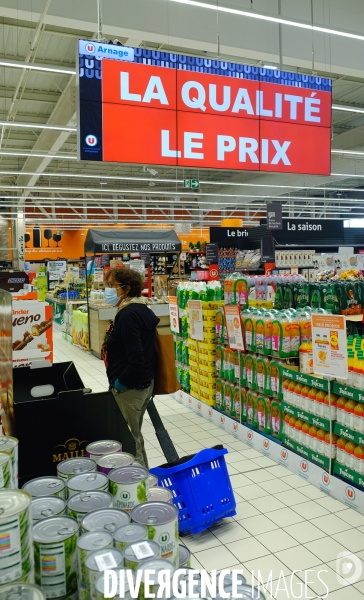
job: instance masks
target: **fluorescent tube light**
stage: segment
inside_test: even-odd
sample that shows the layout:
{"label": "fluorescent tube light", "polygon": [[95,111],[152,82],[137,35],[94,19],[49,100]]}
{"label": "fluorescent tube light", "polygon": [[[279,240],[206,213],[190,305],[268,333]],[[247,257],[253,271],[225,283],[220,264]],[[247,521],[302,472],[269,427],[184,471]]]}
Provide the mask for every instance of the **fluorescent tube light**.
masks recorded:
{"label": "fluorescent tube light", "polygon": [[[8,151],[0,150],[0,155],[3,156],[10,156],[21,157],[21,156],[28,157],[37,157],[48,158],[72,160],[77,160],[77,156],[75,155],[56,155],[45,153],[20,152]],[[34,175],[37,173],[33,173]]]}
{"label": "fluorescent tube light", "polygon": [[0,58],[0,66],[14,68],[26,69],[31,70],[47,72],[72,75],[76,74],[76,70],[73,68],[57,66],[57,65],[45,65],[37,63],[30,63],[23,61],[17,61]]}
{"label": "fluorescent tube light", "polygon": [[0,126],[11,127],[27,128],[36,129],[42,129],[53,130],[64,131],[77,132],[77,127],[57,126],[49,125],[45,124],[31,123],[27,123],[8,121],[0,121]]}

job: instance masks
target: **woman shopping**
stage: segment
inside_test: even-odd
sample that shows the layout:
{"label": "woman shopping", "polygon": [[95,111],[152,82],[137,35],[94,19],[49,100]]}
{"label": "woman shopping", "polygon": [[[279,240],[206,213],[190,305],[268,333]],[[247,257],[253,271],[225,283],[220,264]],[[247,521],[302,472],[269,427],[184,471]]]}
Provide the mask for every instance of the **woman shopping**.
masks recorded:
{"label": "woman shopping", "polygon": [[117,307],[117,312],[114,320],[107,331],[101,353],[105,364],[110,387],[118,405],[135,439],[136,445],[136,460],[142,464],[148,469],[148,463],[141,430],[144,414],[153,391],[154,369],[154,353],[156,329],[159,320],[147,305],[145,298],[141,297],[143,282],[138,272],[128,269],[111,269],[106,276],[105,297],[109,304]]}

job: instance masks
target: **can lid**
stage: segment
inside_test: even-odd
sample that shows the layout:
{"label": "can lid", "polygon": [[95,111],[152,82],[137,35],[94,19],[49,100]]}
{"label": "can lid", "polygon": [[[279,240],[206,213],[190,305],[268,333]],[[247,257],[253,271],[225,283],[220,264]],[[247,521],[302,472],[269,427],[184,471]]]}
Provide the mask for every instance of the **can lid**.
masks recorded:
{"label": "can lid", "polygon": [[149,484],[149,488],[154,487],[158,485],[158,477],[152,474],[149,474],[148,480]]}
{"label": "can lid", "polygon": [[148,472],[145,468],[132,465],[133,466],[122,467],[112,470],[109,474],[109,480],[116,483],[131,484],[136,484],[148,478]]}
{"label": "can lid", "polygon": [[112,499],[111,495],[107,492],[103,491],[89,491],[85,492],[81,492],[75,495],[68,499],[67,506],[69,509],[79,513],[85,513],[85,514],[98,509],[106,508],[112,504]]}
{"label": "can lid", "polygon": [[17,446],[19,441],[15,438],[8,436],[0,436],[0,450],[2,451],[11,449]]}
{"label": "can lid", "polygon": [[108,546],[112,547],[113,543],[113,538],[111,534],[105,531],[99,531],[95,532],[88,532],[82,535],[78,538],[77,545],[80,549],[88,551],[95,551],[99,549],[104,548]]}
{"label": "can lid", "polygon": [[[105,509],[100,509],[88,514],[82,519],[81,528],[87,531],[97,531],[104,530],[110,533],[112,533],[122,526],[130,523],[130,515],[126,512],[120,509],[114,508],[103,508]],[[94,495],[97,492],[93,492]],[[76,499],[76,496],[72,497]]]}
{"label": "can lid", "polygon": [[57,465],[57,471],[63,474],[68,475],[75,475],[87,472],[90,472],[96,469],[96,465],[95,461],[89,458],[76,458],[63,461]]}
{"label": "can lid", "polygon": [[0,491],[0,524],[2,519],[6,519],[15,515],[26,509],[30,505],[31,501],[31,496],[27,492],[20,490],[16,490],[4,489]]}
{"label": "can lid", "polygon": [[[126,593],[129,592],[129,587],[127,578],[126,573],[126,569],[122,568],[124,569],[120,569],[116,572],[117,574],[117,582],[116,597],[125,597]],[[95,587],[98,592],[103,595],[104,593],[104,582],[105,574],[101,573],[96,580]],[[124,580],[125,584],[123,589],[124,593],[120,590],[120,573],[121,571],[125,572],[124,576]]]}
{"label": "can lid", "polygon": [[0,600],[44,600],[47,598],[41,588],[32,584],[13,583],[9,583],[1,586],[0,595]]}
{"label": "can lid", "polygon": [[[225,575],[224,580],[224,589],[225,589],[232,586],[233,579],[233,575],[231,571],[230,573]],[[242,574],[238,573],[237,573],[236,577],[237,583],[238,586],[247,584],[246,583],[246,579]]]}
{"label": "can lid", "polygon": [[35,542],[42,543],[50,543],[65,540],[73,536],[78,534],[79,528],[77,521],[71,517],[65,516],[60,516],[58,517],[50,517],[37,522],[33,527],[33,537]]}
{"label": "can lid", "polygon": [[120,442],[113,440],[100,440],[91,443],[87,445],[86,450],[89,454],[100,455],[109,454],[114,452],[118,452],[122,446]]}
{"label": "can lid", "polygon": [[22,486],[22,489],[30,493],[33,497],[45,496],[49,496],[62,491],[64,489],[65,485],[64,481],[58,477],[54,477],[47,476],[33,479]]}
{"label": "can lid", "polygon": [[7,463],[10,459],[10,455],[8,453],[0,451],[0,466],[1,466]]}
{"label": "can lid", "polygon": [[103,486],[108,485],[108,478],[102,473],[94,471],[96,472],[85,472],[74,476],[70,478],[67,482],[68,488],[75,490],[86,491],[98,489]]}
{"label": "can lid", "polygon": [[155,542],[148,540],[139,540],[140,544],[148,544],[148,547],[144,549],[148,551],[146,552],[149,556],[142,558],[138,557],[137,548],[136,548],[139,544],[138,542],[134,542],[129,544],[123,549],[124,557],[129,560],[138,562],[143,561],[147,559],[149,560],[153,560],[153,558],[159,558],[160,554],[160,546]]}
{"label": "can lid", "polygon": [[[112,548],[107,548],[99,549],[93,552],[86,557],[85,562],[85,566],[89,569],[93,571],[100,571],[107,569],[113,569],[120,566],[123,562],[123,554],[120,550],[110,547]],[[96,560],[99,557],[104,557],[104,569],[100,569],[100,562]]]}
{"label": "can lid", "polygon": [[31,511],[32,519],[37,521],[45,518],[58,515],[64,510],[66,506],[66,502],[64,499],[54,496],[48,497],[39,497],[32,499],[31,504]]}
{"label": "can lid", "polygon": [[118,468],[125,466],[129,466],[133,464],[134,458],[131,454],[121,452],[119,453],[114,453],[105,455],[100,457],[97,461],[97,466],[101,467],[113,469]]}
{"label": "can lid", "polygon": [[161,502],[156,502],[146,502],[138,505],[131,510],[131,519],[136,522],[147,525],[165,524],[177,518],[178,514],[177,508],[172,504]]}
{"label": "can lid", "polygon": [[184,545],[180,544],[179,547],[179,567],[183,566],[189,559],[191,555],[190,552]]}
{"label": "can lid", "polygon": [[137,571],[142,571],[141,580],[144,584],[145,571],[152,571],[152,574],[149,574],[149,580],[153,586],[155,584],[158,582],[158,573],[161,571],[169,571],[170,575],[170,578],[172,578],[175,571],[175,568],[173,564],[166,560],[160,559],[153,559],[149,560],[145,560],[137,569]]}
{"label": "can lid", "polygon": [[148,531],[146,526],[136,523],[131,523],[118,528],[113,535],[113,539],[118,542],[125,542],[130,543],[144,539],[147,539]]}
{"label": "can lid", "polygon": [[148,495],[148,501],[164,502],[168,502],[172,499],[173,495],[171,491],[165,488],[155,486],[150,489]]}

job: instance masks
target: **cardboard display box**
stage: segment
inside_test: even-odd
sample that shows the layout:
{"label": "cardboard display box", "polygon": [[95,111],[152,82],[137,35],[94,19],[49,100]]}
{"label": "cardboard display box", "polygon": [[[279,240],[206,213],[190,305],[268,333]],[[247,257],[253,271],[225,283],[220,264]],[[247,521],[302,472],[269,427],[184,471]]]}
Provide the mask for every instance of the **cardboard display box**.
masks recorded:
{"label": "cardboard display box", "polygon": [[14,399],[2,406],[3,425],[6,435],[13,435],[19,439],[19,487],[29,479],[40,476],[56,474],[57,463],[67,459],[85,456],[88,443],[103,439],[110,439],[120,441],[124,451],[135,455],[135,441],[125,421],[111,392],[84,394],[84,385],[73,362],[54,363],[51,367],[34,369],[28,367],[14,370]]}

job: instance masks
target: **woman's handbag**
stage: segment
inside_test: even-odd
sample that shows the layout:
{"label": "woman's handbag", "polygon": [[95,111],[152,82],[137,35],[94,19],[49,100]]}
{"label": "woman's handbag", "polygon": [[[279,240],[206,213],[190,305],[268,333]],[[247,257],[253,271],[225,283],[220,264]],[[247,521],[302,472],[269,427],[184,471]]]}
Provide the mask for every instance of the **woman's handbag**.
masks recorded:
{"label": "woman's handbag", "polygon": [[157,330],[156,332],[155,341],[155,371],[153,395],[170,394],[179,390],[180,386],[177,380],[174,353],[173,334],[159,335]]}

